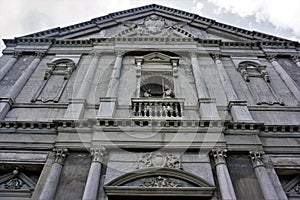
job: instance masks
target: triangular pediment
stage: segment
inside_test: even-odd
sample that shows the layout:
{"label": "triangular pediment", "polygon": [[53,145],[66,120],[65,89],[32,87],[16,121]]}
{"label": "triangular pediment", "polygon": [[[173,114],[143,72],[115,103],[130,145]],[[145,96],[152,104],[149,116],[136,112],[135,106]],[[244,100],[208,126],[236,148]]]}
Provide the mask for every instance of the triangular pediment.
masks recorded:
{"label": "triangular pediment", "polygon": [[[92,19],[89,21],[61,28],[60,27],[39,32],[24,36],[16,39],[29,38],[38,38],[62,40],[85,40],[96,39],[119,38],[189,38],[197,40],[220,40],[228,42],[253,41],[290,41],[288,40],[259,32],[246,30],[218,22],[212,19],[205,18],[195,14],[167,7],[154,4],[149,5],[122,11],[113,13],[100,17]],[[4,40],[6,44],[8,42],[13,43],[11,40]]]}
{"label": "triangular pediment", "polygon": [[13,190],[20,191],[18,190],[32,191],[35,187],[36,184],[27,176],[24,173],[20,172],[16,169],[11,172],[0,177],[0,190],[6,190],[15,191]]}

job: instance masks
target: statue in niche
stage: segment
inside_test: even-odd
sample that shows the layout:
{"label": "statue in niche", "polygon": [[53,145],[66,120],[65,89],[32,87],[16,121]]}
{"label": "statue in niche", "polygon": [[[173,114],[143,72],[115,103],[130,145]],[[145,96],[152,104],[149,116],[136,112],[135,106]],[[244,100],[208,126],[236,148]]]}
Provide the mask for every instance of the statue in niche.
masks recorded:
{"label": "statue in niche", "polygon": [[144,97],[148,98],[151,97],[151,89],[148,89],[148,90],[144,92]]}
{"label": "statue in niche", "polygon": [[170,89],[168,85],[165,85],[164,87],[163,98],[175,98],[175,96],[174,92]]}

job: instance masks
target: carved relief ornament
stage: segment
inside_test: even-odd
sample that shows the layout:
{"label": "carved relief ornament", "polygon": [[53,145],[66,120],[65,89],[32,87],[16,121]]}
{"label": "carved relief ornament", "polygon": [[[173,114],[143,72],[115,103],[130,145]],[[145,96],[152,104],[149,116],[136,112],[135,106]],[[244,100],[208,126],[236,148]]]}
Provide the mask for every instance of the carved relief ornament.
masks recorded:
{"label": "carved relief ornament", "polygon": [[182,187],[182,184],[174,180],[170,180],[170,179],[159,176],[158,177],[148,181],[146,181],[141,184],[140,183],[140,187],[149,188],[153,187],[157,188],[164,187]]}
{"label": "carved relief ornament", "polygon": [[66,148],[55,148],[53,149],[54,163],[58,163],[62,165],[63,165],[66,157],[67,157],[68,153],[68,149]]}
{"label": "carved relief ornament", "polygon": [[91,150],[92,161],[95,162],[101,162],[103,161],[103,157],[105,156],[107,152],[106,153],[106,148],[104,147],[92,147]]}
{"label": "carved relief ornament", "polygon": [[157,152],[159,153],[155,153],[149,152],[151,153],[145,153],[138,161],[138,168],[158,167],[166,167],[170,168],[181,169],[182,168],[181,163],[181,159],[177,157],[174,154],[170,153],[163,153]]}
{"label": "carved relief ornament", "polygon": [[226,163],[225,158],[227,157],[226,152],[227,154],[227,149],[213,149],[211,153],[212,157],[213,156],[215,163],[215,165],[224,164]]}
{"label": "carved relief ornament", "polygon": [[260,151],[254,150],[256,151],[251,151],[249,152],[251,160],[252,160],[253,166],[254,167],[264,166],[263,159],[263,155],[266,154],[262,151]]}

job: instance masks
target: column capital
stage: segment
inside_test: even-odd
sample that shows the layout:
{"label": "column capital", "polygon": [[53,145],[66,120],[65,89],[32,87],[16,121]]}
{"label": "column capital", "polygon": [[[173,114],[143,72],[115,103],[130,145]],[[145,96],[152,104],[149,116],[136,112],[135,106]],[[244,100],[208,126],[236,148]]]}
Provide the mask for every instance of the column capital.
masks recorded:
{"label": "column capital", "polygon": [[227,154],[227,149],[212,149],[211,154],[213,156],[215,163],[215,165],[224,164],[226,164],[225,158],[227,157],[226,152]]}
{"label": "column capital", "polygon": [[94,58],[94,56],[99,57],[101,56],[101,52],[99,51],[93,51],[89,54],[92,55]]}
{"label": "column capital", "polygon": [[92,162],[101,162],[103,161],[103,157],[107,154],[106,148],[104,147],[96,146],[92,146],[90,150],[91,150]]}
{"label": "column capital", "polygon": [[213,53],[210,54],[214,61],[220,60],[221,54],[217,52]]}
{"label": "column capital", "polygon": [[120,51],[116,51],[115,53],[117,57],[122,57],[125,53],[125,51],[123,50],[118,50]]}
{"label": "column capital", "polygon": [[192,58],[197,58],[198,53],[196,52],[198,51],[191,51],[190,53],[189,51],[189,56]]}
{"label": "column capital", "polygon": [[294,63],[300,62],[300,56],[297,54],[293,54],[292,53],[291,58]]}
{"label": "column capital", "polygon": [[17,59],[20,57],[21,57],[22,53],[22,51],[14,51],[13,57]]}
{"label": "column capital", "polygon": [[268,60],[272,62],[275,61],[276,61],[277,57],[277,54],[275,53],[269,53],[271,54],[266,54]]}
{"label": "column capital", "polygon": [[44,57],[46,52],[44,51],[36,51],[35,54],[37,58],[42,59]]}
{"label": "column capital", "polygon": [[264,151],[254,150],[255,151],[251,151],[250,150],[249,155],[252,161],[254,169],[255,168],[260,166],[264,166],[263,160],[263,156],[265,153]]}
{"label": "column capital", "polygon": [[68,149],[66,148],[54,148],[53,150],[53,154],[55,161],[54,159],[54,163],[58,163],[62,165],[63,165],[66,157],[67,157],[68,153]]}

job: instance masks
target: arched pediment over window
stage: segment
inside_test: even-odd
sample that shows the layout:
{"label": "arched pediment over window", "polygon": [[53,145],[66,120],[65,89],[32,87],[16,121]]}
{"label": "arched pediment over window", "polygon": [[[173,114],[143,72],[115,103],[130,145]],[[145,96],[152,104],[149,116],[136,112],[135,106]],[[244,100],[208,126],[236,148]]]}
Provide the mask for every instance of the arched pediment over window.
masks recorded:
{"label": "arched pediment over window", "polygon": [[107,184],[104,188],[106,193],[108,197],[113,196],[168,196],[172,196],[176,197],[180,196],[187,197],[212,197],[215,190],[214,186],[203,179],[192,174],[179,169],[163,168],[148,168],[134,171],[123,175],[113,180]]}

